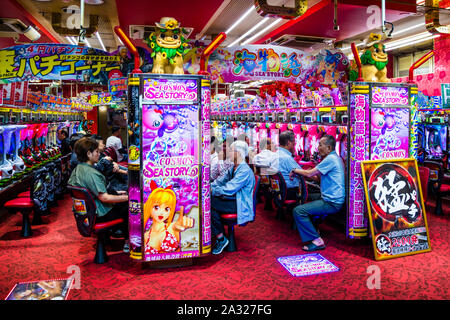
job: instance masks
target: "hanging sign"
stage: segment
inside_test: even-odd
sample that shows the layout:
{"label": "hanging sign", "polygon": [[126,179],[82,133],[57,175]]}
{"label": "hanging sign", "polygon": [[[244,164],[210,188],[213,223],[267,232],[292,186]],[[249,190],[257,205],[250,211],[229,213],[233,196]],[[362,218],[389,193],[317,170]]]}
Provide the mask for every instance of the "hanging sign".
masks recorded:
{"label": "hanging sign", "polygon": [[0,79],[6,82],[15,82],[33,79],[48,80],[70,80],[108,85],[108,78],[110,71],[120,69],[119,63],[120,57],[98,49],[62,44],[27,44],[7,48],[0,50]]}
{"label": "hanging sign", "polygon": [[431,251],[429,234],[417,165],[417,160],[411,159],[372,160],[363,161],[361,165],[363,177],[374,251],[376,260],[382,260],[424,252]]}
{"label": "hanging sign", "polygon": [[278,80],[299,83],[308,87],[320,87],[324,85],[336,86],[340,82],[346,82],[349,66],[349,60],[343,53],[335,49],[320,51],[317,55],[312,55],[306,52],[286,47],[265,45],[247,45],[245,46],[219,48],[211,55],[208,61],[208,71],[211,75],[212,81],[222,83],[229,83],[237,81],[258,80]]}
{"label": "hanging sign", "polygon": [[29,82],[16,82],[15,84],[14,99],[14,103],[13,101],[14,106],[19,107],[25,107],[27,104],[28,83]]}

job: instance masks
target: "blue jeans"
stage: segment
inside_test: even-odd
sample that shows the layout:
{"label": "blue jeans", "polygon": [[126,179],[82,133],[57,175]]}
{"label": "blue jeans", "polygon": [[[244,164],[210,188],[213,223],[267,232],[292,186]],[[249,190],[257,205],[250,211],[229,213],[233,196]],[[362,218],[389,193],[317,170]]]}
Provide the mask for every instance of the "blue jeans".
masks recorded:
{"label": "blue jeans", "polygon": [[337,212],[342,208],[343,204],[338,204],[327,202],[321,199],[295,207],[293,211],[293,216],[295,220],[298,231],[303,242],[307,242],[319,238],[320,236],[317,231],[312,222],[310,216],[316,216],[333,214]]}

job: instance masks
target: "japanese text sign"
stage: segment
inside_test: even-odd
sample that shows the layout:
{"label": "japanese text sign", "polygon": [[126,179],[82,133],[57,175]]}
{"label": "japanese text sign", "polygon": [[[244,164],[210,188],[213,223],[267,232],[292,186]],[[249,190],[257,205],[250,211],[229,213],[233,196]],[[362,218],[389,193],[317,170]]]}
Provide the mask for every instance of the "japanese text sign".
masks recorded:
{"label": "japanese text sign", "polygon": [[143,99],[146,101],[161,104],[173,104],[198,103],[200,98],[197,80],[193,79],[186,79],[180,80],[176,79],[146,79],[144,83],[144,90]]}
{"label": "japanese text sign", "polygon": [[322,50],[317,55],[312,55],[307,52],[281,46],[261,45],[247,45],[243,46],[219,48],[209,57],[208,64],[208,71],[211,75],[212,82],[229,83],[236,81],[257,80],[265,79],[268,80],[279,80],[300,83],[307,86],[336,85],[341,81],[345,81],[348,73],[349,65],[349,61],[345,55],[338,50]]}
{"label": "japanese text sign", "polygon": [[15,82],[33,79],[48,80],[70,80],[87,82],[108,85],[108,76],[110,71],[119,69],[119,57],[97,49],[63,44],[26,44],[7,48],[0,50],[0,79],[9,82]]}
{"label": "japanese text sign", "polygon": [[386,105],[405,106],[409,106],[409,92],[408,87],[401,87],[379,86],[372,86],[372,105]]}
{"label": "japanese text sign", "polygon": [[382,260],[429,251],[431,250],[424,204],[416,159],[391,159],[389,160],[377,160],[363,161],[361,165],[363,177],[374,251],[376,260]]}
{"label": "japanese text sign", "polygon": [[382,159],[407,158],[409,154],[409,144],[410,136],[409,127],[410,119],[410,112],[409,108],[371,108],[371,139],[370,150],[371,160]]}

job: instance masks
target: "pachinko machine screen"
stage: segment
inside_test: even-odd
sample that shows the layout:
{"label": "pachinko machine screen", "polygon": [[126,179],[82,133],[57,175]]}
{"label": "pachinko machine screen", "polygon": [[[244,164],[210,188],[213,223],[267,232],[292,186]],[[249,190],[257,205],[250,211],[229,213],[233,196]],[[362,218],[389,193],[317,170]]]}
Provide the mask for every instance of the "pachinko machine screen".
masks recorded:
{"label": "pachinko machine screen", "polygon": [[422,146],[423,146],[426,152],[426,159],[442,159],[444,155],[447,151],[448,127],[445,125],[426,125],[425,127]]}
{"label": "pachinko machine screen", "polygon": [[[141,108],[140,157],[135,164],[139,165],[141,174],[140,181],[130,181],[130,202],[139,201],[141,210],[130,210],[130,241],[132,246],[140,247],[142,261],[170,260],[197,257],[206,252],[205,248],[210,246],[209,187],[209,161],[210,137],[209,104],[210,96],[209,81],[202,81],[201,77],[171,76],[166,78],[151,78],[141,79]],[[134,166],[129,159],[129,168]]]}

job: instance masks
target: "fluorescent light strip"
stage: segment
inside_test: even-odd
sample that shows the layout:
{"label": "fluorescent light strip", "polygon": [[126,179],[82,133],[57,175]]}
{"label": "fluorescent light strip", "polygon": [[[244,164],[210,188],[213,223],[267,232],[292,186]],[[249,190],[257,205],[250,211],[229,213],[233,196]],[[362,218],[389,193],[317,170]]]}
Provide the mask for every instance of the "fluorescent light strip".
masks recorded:
{"label": "fluorescent light strip", "polygon": [[[344,47],[346,48],[341,48],[342,52],[343,51],[351,50],[351,47]],[[357,44],[356,43],[356,47],[360,47],[360,46],[364,45],[364,42],[361,43]]]}
{"label": "fluorescent light strip", "polygon": [[250,38],[243,42],[243,46],[244,45],[251,42],[255,39],[262,35],[263,34],[267,31],[269,30],[281,21],[283,20],[280,18],[276,20],[268,26],[263,29],[259,32]]}
{"label": "fluorescent light strip", "polygon": [[262,20],[245,33],[229,45],[226,47],[231,47],[238,43],[244,38],[248,35],[250,34],[264,23],[270,18],[265,18]]}
{"label": "fluorescent light strip", "polygon": [[254,6],[252,6],[234,23],[233,24],[229,29],[224,32],[227,34],[230,32],[243,20],[252,12],[255,10]]}
{"label": "fluorescent light strip", "polygon": [[99,34],[98,32],[99,31],[95,32],[95,34],[97,38],[100,43],[103,50],[106,51],[107,51]]}
{"label": "fluorescent light strip", "polygon": [[85,42],[88,47],[92,47],[91,46],[88,40],[86,39],[88,38],[85,38]]}
{"label": "fluorescent light strip", "polygon": [[385,44],[386,48],[392,47],[395,46],[412,41],[414,41],[418,39],[423,39],[433,36],[428,32],[422,32],[424,33],[417,34],[413,36],[408,37],[401,39],[389,42]]}
{"label": "fluorescent light strip", "polygon": [[438,35],[434,35],[430,38],[424,38],[418,39],[414,41],[400,44],[401,45],[394,46],[386,49],[386,51],[389,51],[403,47],[415,44],[427,41],[428,40],[434,39],[440,36],[439,33]]}
{"label": "fluorescent light strip", "polygon": [[67,36],[66,35],[66,39],[71,43],[69,44],[76,45],[76,42],[75,44],[71,37]]}
{"label": "fluorescent light strip", "polygon": [[425,26],[425,23],[419,23],[419,24],[408,27],[404,29],[402,29],[396,32],[393,32],[392,36],[395,36],[408,31],[415,29],[419,27]]}

